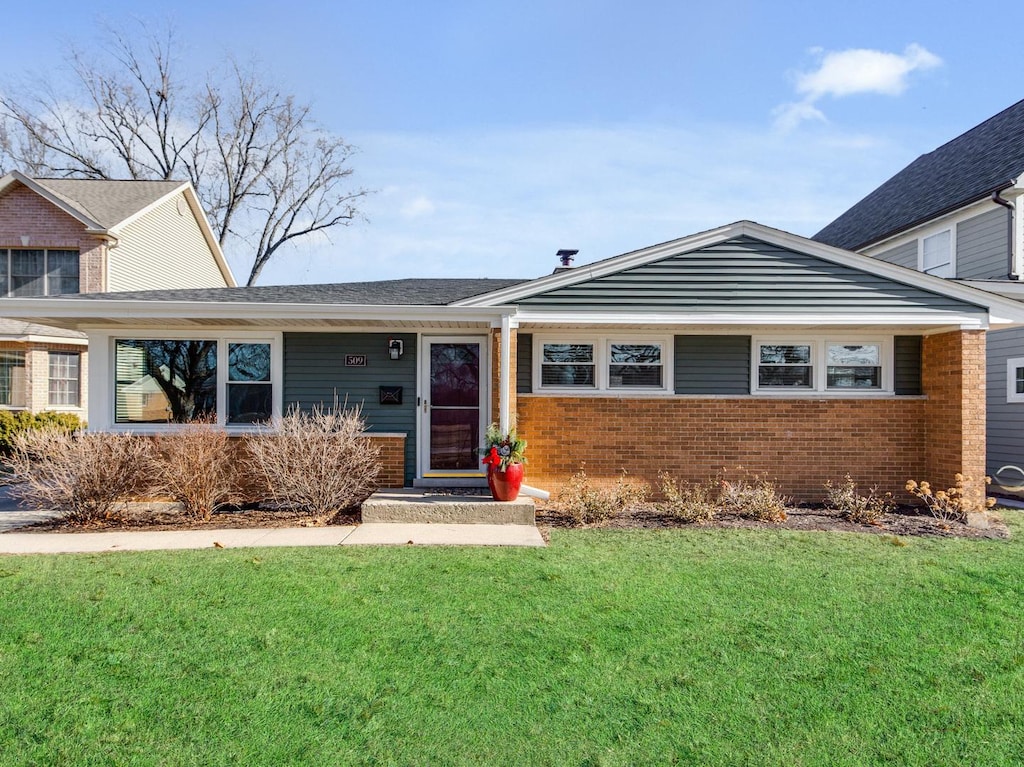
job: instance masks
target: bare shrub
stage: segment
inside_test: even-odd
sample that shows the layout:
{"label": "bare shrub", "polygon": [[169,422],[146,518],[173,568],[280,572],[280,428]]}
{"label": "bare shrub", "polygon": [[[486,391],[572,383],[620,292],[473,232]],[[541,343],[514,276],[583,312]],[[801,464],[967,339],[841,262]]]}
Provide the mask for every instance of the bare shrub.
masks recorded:
{"label": "bare shrub", "polygon": [[[957,472],[954,486],[945,490],[933,491],[929,482],[923,480],[920,484],[913,480],[907,482],[905,488],[909,493],[923,502],[933,517],[946,524],[956,521],[961,522],[965,521],[971,504],[964,496],[965,484],[973,480]],[[996,504],[995,498],[989,498],[984,501],[984,508],[990,508]],[[985,477],[985,484],[991,483],[990,477]]]}
{"label": "bare shrub", "polygon": [[661,473],[659,477],[661,481],[661,490],[665,500],[660,505],[662,511],[677,520],[686,523],[698,523],[709,522],[716,517],[720,482],[716,480],[709,480],[702,483],[690,483],[678,481],[666,473]]}
{"label": "bare shrub", "polygon": [[328,524],[339,512],[361,503],[373,492],[380,469],[379,450],[364,434],[365,424],[360,408],[339,408],[336,401],[334,408],[315,407],[307,413],[294,406],[279,422],[275,431],[252,436],[247,440],[248,464],[254,474],[264,482],[267,493],[278,504],[305,509],[320,524]]}
{"label": "bare shrub", "polygon": [[160,436],[156,441],[155,491],[172,497],[184,506],[186,514],[198,520],[208,521],[217,508],[236,499],[238,492],[232,447],[226,431],[209,423],[193,422],[170,434]]}
{"label": "bare shrub", "polygon": [[730,481],[723,478],[720,482],[720,491],[719,500],[723,511],[759,521],[778,522],[785,521],[787,517],[786,508],[789,500],[779,492],[774,482],[761,475],[755,474]]}
{"label": "bare shrub", "polygon": [[624,470],[613,487],[594,486],[585,472],[585,466],[580,471],[571,477],[567,484],[558,492],[555,501],[556,505],[565,511],[577,525],[602,523],[614,515],[620,514],[630,507],[644,502],[650,494],[650,486],[645,482],[627,477]]}
{"label": "bare shrub", "polygon": [[65,518],[82,524],[112,517],[116,506],[150,489],[153,449],[152,440],[132,434],[92,433],[69,433],[59,426],[53,425],[16,434],[12,441],[13,449],[10,462],[16,492],[32,507],[65,510]]}
{"label": "bare shrub", "polygon": [[891,493],[879,494],[877,487],[870,488],[866,496],[857,492],[857,487],[848,473],[844,479],[843,483],[834,485],[831,480],[826,481],[825,486],[827,492],[824,502],[827,506],[840,512],[845,519],[858,524],[876,525],[880,523],[884,515],[893,511],[896,506]]}

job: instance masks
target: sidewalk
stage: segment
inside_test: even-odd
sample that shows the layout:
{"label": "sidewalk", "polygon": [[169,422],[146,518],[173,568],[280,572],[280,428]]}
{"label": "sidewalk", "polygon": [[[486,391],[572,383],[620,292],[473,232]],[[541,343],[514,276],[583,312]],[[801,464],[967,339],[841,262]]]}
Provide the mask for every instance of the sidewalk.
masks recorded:
{"label": "sidewalk", "polygon": [[[363,523],[357,526],[341,526],[290,528],[224,529],[178,531],[123,531],[88,533],[40,533],[22,532],[0,533],[0,554],[40,554],[217,548],[325,546],[349,545],[447,545],[543,547],[545,543],[536,527],[528,525]],[[0,516],[0,525],[16,515],[30,514],[47,516],[45,512],[23,512],[5,511]]]}

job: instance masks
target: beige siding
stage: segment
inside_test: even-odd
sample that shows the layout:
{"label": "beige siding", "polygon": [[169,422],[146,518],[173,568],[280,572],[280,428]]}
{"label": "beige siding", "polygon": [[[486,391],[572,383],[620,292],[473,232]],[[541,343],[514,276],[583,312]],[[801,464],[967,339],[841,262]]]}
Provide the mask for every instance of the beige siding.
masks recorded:
{"label": "beige siding", "polygon": [[227,284],[205,239],[198,223],[182,193],[166,201],[117,232],[119,245],[109,250],[109,275],[108,290],[113,291],[213,287],[223,287]]}

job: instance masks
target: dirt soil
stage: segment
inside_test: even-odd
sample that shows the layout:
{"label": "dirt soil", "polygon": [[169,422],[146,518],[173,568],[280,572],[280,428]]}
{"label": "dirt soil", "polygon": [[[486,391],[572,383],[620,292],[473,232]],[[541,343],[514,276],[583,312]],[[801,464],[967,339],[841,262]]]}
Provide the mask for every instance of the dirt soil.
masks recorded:
{"label": "dirt soil", "polygon": [[[61,519],[44,520],[30,526],[31,532],[49,532],[64,533],[143,530],[155,531],[303,527],[321,526],[307,514],[291,510],[250,509],[238,511],[227,511],[214,513],[209,521],[196,520],[179,512],[165,511],[127,512],[88,524],[81,524]],[[335,525],[350,525],[359,523],[359,514],[339,514],[329,523]]]}
{"label": "dirt soil", "polygon": [[[911,507],[901,508],[894,513],[886,514],[877,525],[858,524],[845,520],[839,511],[817,507],[797,507],[787,509],[787,519],[780,523],[762,522],[729,515],[720,516],[713,521],[695,526],[723,528],[777,529],[866,533],[883,535],[959,537],[981,539],[1005,539],[1010,537],[1009,530],[997,513],[989,512],[989,527],[985,529],[974,528],[958,522],[946,524]],[[650,529],[695,527],[690,523],[681,522],[659,511],[652,505],[635,507],[602,523],[585,526],[618,529]],[[537,523],[546,539],[545,528],[567,528],[578,526],[567,514],[554,509],[537,509]]]}

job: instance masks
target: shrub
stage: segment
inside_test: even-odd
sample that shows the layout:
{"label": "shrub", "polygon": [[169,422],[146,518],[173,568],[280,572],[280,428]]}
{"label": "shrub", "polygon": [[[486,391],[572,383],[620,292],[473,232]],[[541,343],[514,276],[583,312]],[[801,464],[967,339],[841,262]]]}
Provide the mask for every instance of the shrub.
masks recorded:
{"label": "shrub", "polygon": [[[904,489],[923,502],[933,517],[945,524],[955,521],[965,521],[969,507],[969,503],[964,497],[964,484],[973,480],[957,472],[954,487],[943,490],[933,491],[929,482],[923,480],[920,484],[913,480],[909,480]],[[989,498],[984,501],[985,508],[991,508],[996,502],[994,498]],[[991,483],[990,477],[985,477],[985,484]]]}
{"label": "shrub", "polygon": [[116,505],[150,489],[153,441],[136,435],[103,433],[69,433],[60,426],[51,425],[15,434],[10,462],[16,492],[32,507],[66,510],[65,518],[81,524],[111,517]]}
{"label": "shrub", "polygon": [[580,471],[571,477],[567,484],[556,495],[556,505],[563,509],[577,525],[600,523],[636,504],[643,503],[649,495],[650,487],[646,482],[629,478],[624,470],[612,487],[593,486],[582,466]]}
{"label": "shrub", "polygon": [[723,511],[759,521],[782,522],[787,518],[786,509],[788,499],[780,494],[775,484],[763,476],[756,474],[730,481],[724,479],[720,480],[720,490],[719,501]]}
{"label": "shrub", "polygon": [[247,440],[248,458],[247,463],[253,474],[263,481],[267,494],[279,504],[305,509],[319,524],[326,524],[341,511],[359,504],[373,492],[380,469],[379,450],[364,434],[365,424],[359,407],[339,409],[336,401],[333,410],[319,406],[306,413],[294,406],[280,421],[275,432],[255,435]]}
{"label": "shrub", "polygon": [[880,496],[876,487],[870,488],[867,496],[861,495],[857,492],[857,487],[848,473],[842,484],[834,485],[830,479],[824,485],[827,491],[824,503],[830,508],[840,511],[844,518],[854,523],[877,525],[886,513],[890,513],[895,509],[895,503],[890,492]]}
{"label": "shrub", "polygon": [[238,494],[232,448],[226,431],[208,423],[194,422],[173,433],[160,436],[156,441],[155,490],[168,495],[183,504],[186,514],[207,522],[218,507],[235,499]]}
{"label": "shrub", "polygon": [[677,481],[665,472],[658,476],[661,481],[661,491],[666,500],[660,504],[662,511],[677,520],[687,523],[701,523],[713,520],[717,512],[719,489],[719,481],[709,480],[702,483],[687,483]]}
{"label": "shrub", "polygon": [[38,429],[48,426],[52,426],[69,433],[81,430],[85,425],[77,415],[71,413],[55,412],[44,412],[33,414],[26,411],[18,411],[0,410],[0,455],[10,455],[14,448],[14,436],[33,429]]}

